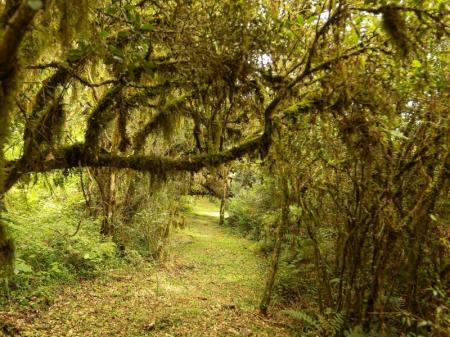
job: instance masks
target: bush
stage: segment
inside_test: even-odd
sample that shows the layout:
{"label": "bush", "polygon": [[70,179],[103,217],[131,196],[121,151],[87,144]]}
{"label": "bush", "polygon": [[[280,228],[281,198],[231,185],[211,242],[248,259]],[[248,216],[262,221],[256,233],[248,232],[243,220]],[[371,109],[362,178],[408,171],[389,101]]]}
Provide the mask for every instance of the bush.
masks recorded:
{"label": "bush", "polygon": [[238,230],[241,233],[254,240],[262,240],[266,236],[266,232],[271,230],[274,223],[274,219],[270,212],[271,203],[270,202],[270,193],[265,185],[259,184],[254,184],[251,188],[241,189],[237,195],[230,200],[228,209],[229,215],[227,219],[227,225]]}
{"label": "bush", "polygon": [[16,252],[15,275],[8,280],[10,289],[0,288],[0,303],[6,301],[8,295],[24,304],[28,304],[30,300],[39,297],[49,298],[52,286],[61,283],[71,282],[81,277],[85,278],[94,276],[105,269],[116,266],[121,262],[117,255],[115,243],[108,241],[104,241],[99,232],[99,222],[84,215],[84,200],[75,183],[69,180],[64,188],[58,188],[52,193],[46,188],[39,184],[29,189],[20,189],[16,188],[9,192],[6,199],[8,210],[5,217],[16,243]]}

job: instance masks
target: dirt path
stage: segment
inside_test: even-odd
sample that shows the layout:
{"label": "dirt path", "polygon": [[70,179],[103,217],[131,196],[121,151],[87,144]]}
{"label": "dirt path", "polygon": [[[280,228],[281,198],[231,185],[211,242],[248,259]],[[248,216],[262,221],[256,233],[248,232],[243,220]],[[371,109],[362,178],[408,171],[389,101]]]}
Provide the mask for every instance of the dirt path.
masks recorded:
{"label": "dirt path", "polygon": [[195,207],[193,214],[187,217],[188,227],[174,235],[169,256],[163,266],[157,268],[144,265],[126,270],[120,270],[93,281],[86,281],[76,286],[63,288],[49,309],[42,312],[28,313],[28,317],[15,317],[22,336],[186,336],[192,337],[208,336],[259,336],[276,337],[289,336],[289,332],[281,321],[263,318],[258,315],[256,309],[264,280],[263,261],[253,252],[251,242],[233,235],[216,225],[217,221],[216,213],[212,207],[204,202]]}

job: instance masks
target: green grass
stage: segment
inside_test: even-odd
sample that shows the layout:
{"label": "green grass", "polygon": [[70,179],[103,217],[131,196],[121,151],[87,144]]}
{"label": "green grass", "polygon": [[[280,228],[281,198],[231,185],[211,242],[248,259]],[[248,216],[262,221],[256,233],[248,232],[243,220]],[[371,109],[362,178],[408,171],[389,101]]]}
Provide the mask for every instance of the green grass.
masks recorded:
{"label": "green grass", "polygon": [[[252,249],[253,245],[250,241],[231,235],[227,229],[221,228],[217,225],[218,219],[210,216],[200,215],[205,213],[203,204],[200,210],[195,209],[189,220],[190,226],[177,236],[186,238],[174,241],[173,252],[178,255],[184,263],[194,263],[196,269],[201,269],[202,272],[191,275],[199,287],[198,292],[205,292],[229,302],[233,301],[245,306],[256,305],[260,294],[265,266]],[[191,237],[191,242],[185,239]]]}

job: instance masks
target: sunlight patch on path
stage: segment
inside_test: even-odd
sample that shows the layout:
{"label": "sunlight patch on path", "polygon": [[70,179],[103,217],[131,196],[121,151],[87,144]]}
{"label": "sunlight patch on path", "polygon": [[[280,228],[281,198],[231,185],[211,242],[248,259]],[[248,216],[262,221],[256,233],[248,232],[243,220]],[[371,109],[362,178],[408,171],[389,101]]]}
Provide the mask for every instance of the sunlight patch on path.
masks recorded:
{"label": "sunlight patch on path", "polygon": [[197,215],[206,216],[216,217],[219,218],[220,216],[220,212],[216,211],[211,211],[197,210],[193,212]]}
{"label": "sunlight patch on path", "polygon": [[[196,215],[218,218],[220,217],[219,205],[217,205],[211,202],[205,198],[197,198],[194,203],[192,213]],[[225,212],[225,219],[229,216],[228,212]]]}

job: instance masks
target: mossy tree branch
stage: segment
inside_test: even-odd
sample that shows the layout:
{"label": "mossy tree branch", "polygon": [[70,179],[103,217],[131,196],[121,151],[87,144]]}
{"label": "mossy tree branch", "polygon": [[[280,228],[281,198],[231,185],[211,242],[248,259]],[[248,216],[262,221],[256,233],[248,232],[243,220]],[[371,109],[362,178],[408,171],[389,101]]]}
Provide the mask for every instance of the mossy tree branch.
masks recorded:
{"label": "mossy tree branch", "polygon": [[[222,152],[211,154],[205,154],[175,158],[164,157],[153,155],[140,156],[140,155],[127,157],[118,155],[100,154],[96,156],[86,156],[85,144],[78,144],[53,152],[51,157],[44,159],[38,163],[21,162],[21,160],[6,161],[7,172],[11,172],[5,182],[5,191],[9,190],[20,178],[22,175],[30,173],[40,173],[47,172],[59,169],[68,169],[80,167],[93,167],[98,168],[105,167],[109,167],[121,169],[131,169],[136,171],[147,172],[157,175],[180,171],[195,172],[205,167],[216,167],[220,165],[240,158],[247,154],[255,152],[262,144],[262,135],[252,138],[240,144]],[[21,165],[21,171],[17,172],[14,168]]]}

